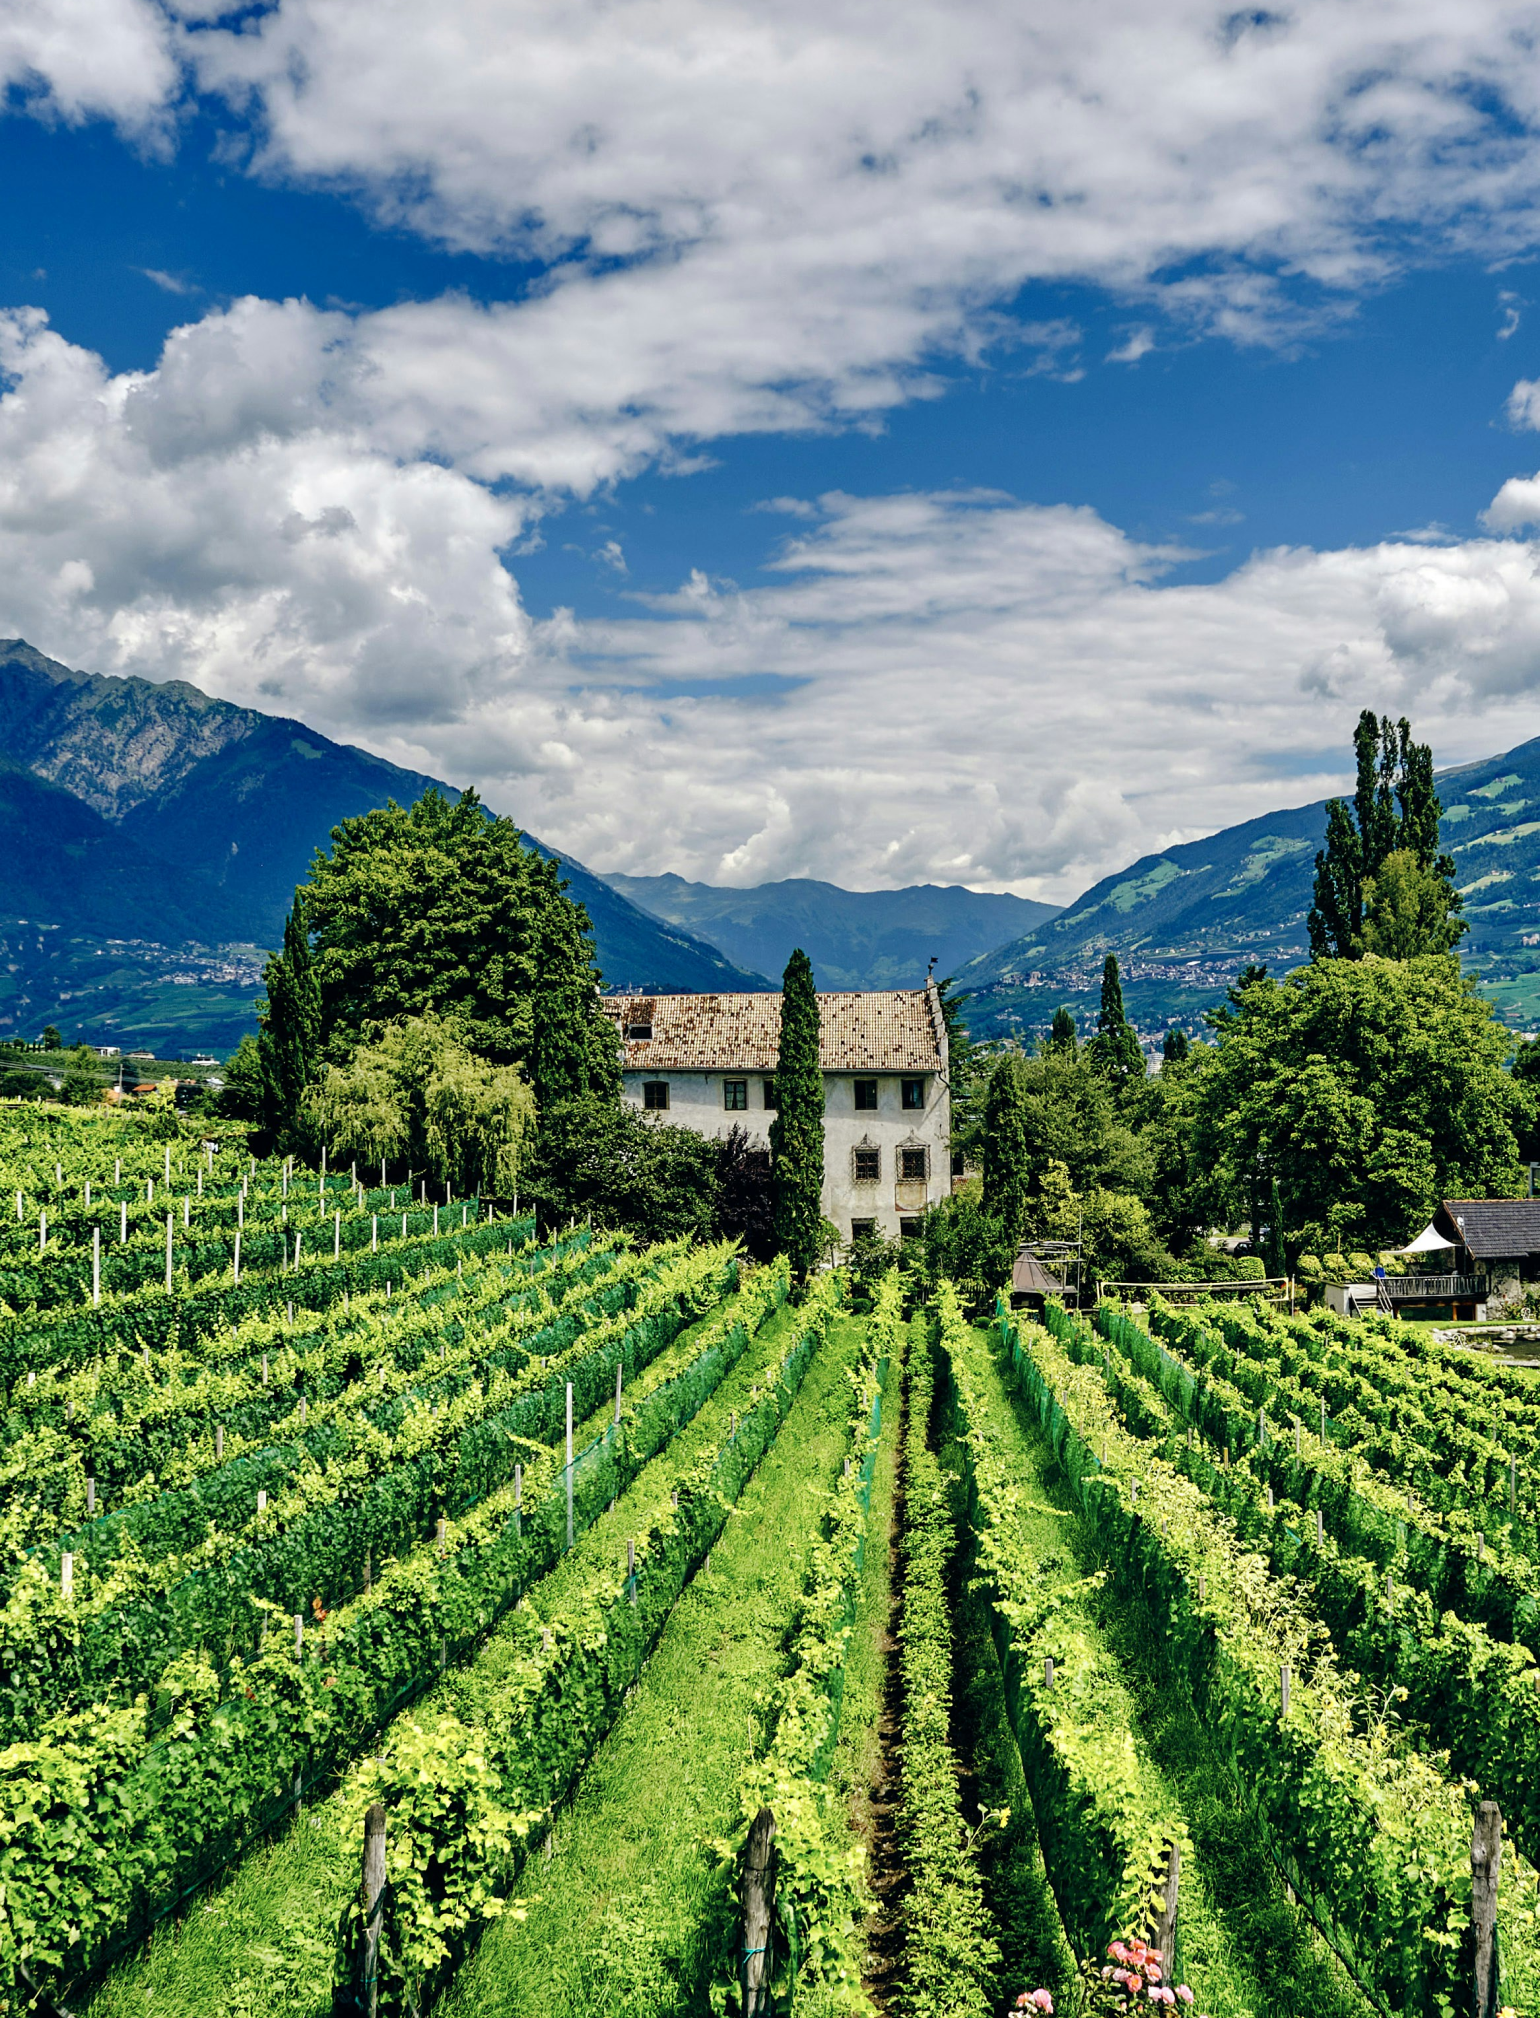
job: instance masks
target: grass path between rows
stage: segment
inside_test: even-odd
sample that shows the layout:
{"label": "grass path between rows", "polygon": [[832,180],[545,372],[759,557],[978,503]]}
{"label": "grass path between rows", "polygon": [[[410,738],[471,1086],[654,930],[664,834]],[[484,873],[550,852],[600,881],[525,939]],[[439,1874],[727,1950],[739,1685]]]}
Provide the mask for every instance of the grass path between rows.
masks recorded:
{"label": "grass path between rows", "polygon": [[[1371,2008],[1300,1912],[1291,1905],[1190,1704],[1159,1682],[1159,1629],[1106,1585],[1076,1601],[1075,1622],[1116,1656],[1136,1708],[1137,1737],[1185,1817],[1196,1854],[1182,1863],[1178,1955],[1182,1975],[1197,1995],[1195,2008],[1215,2018],[1368,2018]],[[973,1332],[971,1362],[1018,1466],[1021,1547],[1055,1588],[1070,1584],[1099,1568],[1051,1448],[1009,1391],[988,1334]],[[1067,1958],[1054,1948],[1029,1859],[995,1856],[991,1904],[1000,1923],[1009,1966],[1018,1969],[1063,1972]],[[991,1648],[985,1636],[969,1636],[996,1750],[1001,1742],[998,1721],[989,1718]],[[992,1687],[1001,1687],[996,1662]]]}
{"label": "grass path between rows", "polygon": [[[95,2018],[322,2018],[330,2012],[335,1925],[358,1879],[360,1843],[351,1831],[344,1832],[342,1800],[322,1800],[247,1854],[226,1878],[193,1901],[184,1919],[163,1921],[145,1948],[110,1973],[82,2010]],[[722,1437],[730,1411],[742,1413],[754,1382],[775,1365],[795,1337],[796,1313],[784,1308],[770,1317],[738,1364],[693,1419],[641,1473],[613,1512],[606,1512],[577,1542],[573,1558],[610,1557],[620,1547],[636,1500],[668,1492],[668,1482]],[[687,1365],[697,1334],[721,1312],[718,1306],[670,1347],[666,1358]],[[560,1564],[528,1592],[525,1604],[543,1607]],[[598,1432],[614,1410],[610,1402],[585,1424],[576,1446]],[[500,1635],[496,1632],[469,1669],[498,1660]],[[828,1349],[816,1355],[805,1382],[822,1377]],[[438,1691],[407,1714],[431,1715]]]}
{"label": "grass path between rows", "polygon": [[527,1919],[494,1925],[442,2005],[445,2018],[619,2018],[676,2018],[709,2010],[708,1981],[722,1924],[723,1883],[708,1846],[734,1825],[737,1783],[751,1740],[763,1746],[759,1701],[780,1665],[812,1538],[846,1446],[847,1372],[861,1348],[862,1323],[844,1317],[808,1374],[778,1437],[738,1502],[711,1559],[683,1594],[628,1705],[582,1778],[574,1800],[555,1826],[552,1856],[526,1874]]}

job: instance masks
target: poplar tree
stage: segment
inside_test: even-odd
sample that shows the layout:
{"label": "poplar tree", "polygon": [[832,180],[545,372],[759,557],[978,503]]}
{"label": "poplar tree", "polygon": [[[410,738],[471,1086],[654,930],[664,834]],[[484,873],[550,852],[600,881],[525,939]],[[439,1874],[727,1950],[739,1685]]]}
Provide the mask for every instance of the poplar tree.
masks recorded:
{"label": "poplar tree", "polygon": [[319,1069],[321,1036],[321,1000],[302,894],[298,891],[285,924],[283,950],[270,956],[263,971],[268,1000],[259,1015],[258,1049],[266,1126],[279,1144],[292,1142],[297,1134],[301,1099]]}
{"label": "poplar tree", "polygon": [[787,1257],[799,1282],[806,1279],[822,1248],[822,1194],[824,1175],[824,1093],[821,1066],[820,1021],[812,965],[800,947],[792,952],[783,976],[780,1040],[775,1079],[777,1109],[769,1131],[772,1161],[773,1225],[777,1246]]}
{"label": "poplar tree", "polygon": [[1029,1187],[1028,1078],[1026,1062],[1019,1052],[1009,1051],[1000,1057],[990,1077],[986,1101],[983,1147],[983,1201],[985,1212],[999,1224],[1003,1241],[1008,1242],[1013,1259],[1025,1230]]}
{"label": "poplar tree", "polygon": [[1465,928],[1452,858],[1439,850],[1440,801],[1435,790],[1431,746],[1413,742],[1408,719],[1395,722],[1365,709],[1354,732],[1356,787],[1351,807],[1343,799],[1328,802],[1326,847],[1316,855],[1314,899],[1308,922],[1312,959],[1357,959],[1370,952],[1397,959],[1450,952]]}

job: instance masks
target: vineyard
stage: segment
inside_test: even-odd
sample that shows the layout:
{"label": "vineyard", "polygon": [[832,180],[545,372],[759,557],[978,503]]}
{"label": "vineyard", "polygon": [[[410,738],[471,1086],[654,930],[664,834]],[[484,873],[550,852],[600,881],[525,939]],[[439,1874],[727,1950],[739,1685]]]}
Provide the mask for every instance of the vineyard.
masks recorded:
{"label": "vineyard", "polygon": [[931,1297],[894,1270],[865,1298],[837,1271],[796,1292],[783,1265],[749,1268],[731,1246],[638,1246],[583,1225],[538,1239],[532,1222],[401,1171],[314,1171],[253,1159],[235,1138],[161,1140],[114,1116],[5,1111],[0,1259],[0,2000],[6,2009],[117,2014],[694,2013],[1088,2013],[1179,2001],[1214,2018],[1306,2013],[1540,2018],[1540,1394],[1532,1377],[1383,1321],[1284,1316],[1248,1302],[969,1318],[947,1283]]}

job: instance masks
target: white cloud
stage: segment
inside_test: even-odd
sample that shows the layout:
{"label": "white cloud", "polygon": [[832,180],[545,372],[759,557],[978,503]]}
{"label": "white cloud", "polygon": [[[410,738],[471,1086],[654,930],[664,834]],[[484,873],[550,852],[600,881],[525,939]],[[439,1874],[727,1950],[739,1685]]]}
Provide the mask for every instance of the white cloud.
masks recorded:
{"label": "white cloud", "polygon": [[[930,361],[1025,341],[1037,370],[1075,373],[1069,324],[1014,328],[1002,312],[1027,281],[1089,280],[1187,324],[1251,342],[1306,329],[1413,262],[1457,249],[1500,260],[1535,246],[1540,82],[1531,8],[1493,0],[1300,0],[1285,13],[1226,14],[1202,0],[1109,0],[1092,10],[1044,1],[792,0],[768,10],[747,0],[533,0],[514,9],[503,0],[280,0],[228,27],[211,0],[17,0],[0,32],[0,66],[55,117],[105,110],[136,129],[176,117],[189,78],[227,123],[226,155],[257,173],[351,191],[377,216],[456,246],[544,261],[546,280],[523,307],[475,313],[459,301],[408,307],[376,325],[405,401],[417,358],[417,435],[442,426],[448,454],[536,483],[588,485],[721,433],[872,422],[896,402],[932,391]],[[444,341],[464,345],[464,386],[437,356]],[[1153,339],[1139,328],[1112,355],[1132,362]]]}
{"label": "white cloud", "polygon": [[198,291],[193,284],[177,276],[158,268],[140,268],[139,271],[158,288],[162,291],[177,296],[188,296]]}
{"label": "white cloud", "polygon": [[1145,324],[1131,331],[1123,343],[1107,353],[1106,361],[1110,363],[1135,363],[1154,349],[1156,340],[1152,329]]}
{"label": "white cloud", "polygon": [[[1180,550],[1137,544],[1091,512],[980,493],[771,501],[793,523],[764,587],[742,592],[700,571],[620,622],[529,624],[504,557],[538,542],[538,515],[655,462],[683,473],[723,434],[875,426],[896,402],[939,395],[938,355],[1075,376],[1084,332],[1070,320],[1014,325],[1003,311],[1028,279],[1097,281],[1147,315],[1114,355],[1133,362],[1171,319],[1245,341],[1271,340],[1335,312],[1412,261],[1458,249],[1499,260],[1534,245],[1540,79],[1525,10],[1480,0],[1301,0],[1285,18],[1225,17],[1191,0],[1112,0],[1095,10],[983,0],[958,5],[657,0],[492,6],[488,0],[283,0],[227,32],[210,9],[121,0],[21,0],[0,26],[0,74],[41,117],[110,116],[156,145],[175,132],[182,62],[229,107],[233,147],[250,115],[252,172],[350,189],[380,217],[461,246],[548,262],[527,299],[487,306],[453,295],[364,315],[246,299],[173,332],[155,371],[116,376],[25,309],[0,320],[0,625],[77,664],[190,679],[484,789],[538,832],[596,864],[740,880],[809,871],[861,884],[951,878],[1064,895],[1171,833],[1242,817],[1334,787],[1358,707],[1406,708],[1449,761],[1540,730],[1537,550],[1512,538],[1259,555],[1219,585],[1179,586]],[[1487,513],[1495,534],[1540,522],[1540,477],[1507,483]],[[1519,381],[1508,408],[1516,426],[1540,423],[1540,381]]]}
{"label": "white cloud", "polygon": [[1504,483],[1496,497],[1481,515],[1482,519],[1494,532],[1503,533],[1518,531],[1531,524],[1540,524],[1540,475],[1530,478],[1510,478]]}
{"label": "white cloud", "polygon": [[[1321,554],[1291,549],[1259,555],[1218,585],[1168,586],[1175,552],[1138,545],[1085,509],[1031,507],[983,493],[854,498],[826,496],[818,530],[796,536],[775,563],[782,582],[761,591],[716,592],[700,577],[641,619],[579,626],[541,648],[591,681],[579,704],[605,730],[585,761],[589,787],[577,803],[562,791],[528,813],[598,865],[737,882],[812,873],[861,885],[952,879],[1063,898],[1178,832],[1205,830],[1342,788],[1352,725],[1361,706],[1409,711],[1443,762],[1483,755],[1540,730],[1540,552],[1526,543],[1486,540],[1438,550],[1399,545]],[[649,819],[635,821],[636,774],[647,777]],[[785,682],[778,699],[763,698],[767,675]],[[693,680],[709,687],[702,699],[678,698]],[[668,694],[650,706],[638,680]]]}
{"label": "white cloud", "polygon": [[75,123],[92,116],[109,117],[141,137],[158,132],[179,89],[179,66],[172,52],[170,23],[152,0],[9,0],[0,14],[0,88],[14,91],[38,115]]}
{"label": "white cloud", "polygon": [[527,648],[527,622],[497,553],[518,533],[524,508],[428,461],[402,463],[328,416],[313,387],[325,367],[326,324],[300,311],[237,312],[174,335],[158,373],[110,376],[93,355],[61,340],[34,310],[0,317],[0,565],[11,628],[92,669],[187,677],[222,695],[352,732],[388,736],[395,722],[452,720],[488,680],[505,679]]}
{"label": "white cloud", "polygon": [[[173,333],[157,371],[114,375],[30,310],[0,319],[0,629],[91,669],[178,676],[463,783],[591,865],[741,881],[808,872],[859,885],[955,879],[1062,898],[1177,832],[1212,827],[1337,789],[1358,709],[1408,711],[1446,763],[1496,751],[1540,730],[1540,545],[1509,539],[1260,553],[1221,583],[1182,584],[1183,548],[1135,542],[1088,508],[1029,506],[993,491],[773,500],[788,529],[767,552],[765,585],[743,590],[694,568],[678,590],[613,621],[529,623],[504,558],[531,539],[531,504],[427,453],[458,437],[490,468],[501,434],[440,413],[416,376],[426,352],[378,340],[377,320],[249,301]],[[1492,503],[1494,527],[1540,518],[1540,482],[1514,481]]]}
{"label": "white cloud", "polygon": [[[741,881],[810,872],[859,885],[953,879],[1063,897],[1177,832],[1216,826],[1336,789],[1359,707],[1408,711],[1446,763],[1494,751],[1540,730],[1540,546],[1513,539],[1260,553],[1219,584],[1182,585],[1183,548],[1137,543],[1085,507],[1031,507],[993,491],[773,500],[791,528],[767,556],[767,585],[742,591],[695,568],[680,588],[615,621],[529,623],[503,559],[528,532],[529,506],[423,454],[427,424],[367,327],[294,304],[243,303],[173,334],[157,372],[114,375],[31,312],[0,317],[0,627],[84,667],[182,677],[461,782],[592,865]],[[1491,509],[1494,526],[1540,516],[1540,483],[1507,485]]]}

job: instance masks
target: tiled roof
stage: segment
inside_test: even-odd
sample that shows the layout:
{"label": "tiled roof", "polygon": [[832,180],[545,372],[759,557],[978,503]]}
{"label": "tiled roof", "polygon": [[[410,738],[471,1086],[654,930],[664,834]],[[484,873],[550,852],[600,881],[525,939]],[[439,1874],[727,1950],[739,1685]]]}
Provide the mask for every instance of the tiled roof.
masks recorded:
{"label": "tiled roof", "polygon": [[[650,1023],[651,1039],[625,1039],[621,1049],[624,1070],[774,1071],[778,1058],[781,998],[777,992],[604,998],[604,1007],[623,1027]],[[942,1062],[926,990],[819,994],[822,1070],[829,1072],[937,1072]]]}
{"label": "tiled roof", "polygon": [[1540,1198],[1524,1199],[1445,1199],[1435,1220],[1449,1234],[1460,1234],[1467,1248],[1477,1259],[1518,1257],[1540,1253]]}

